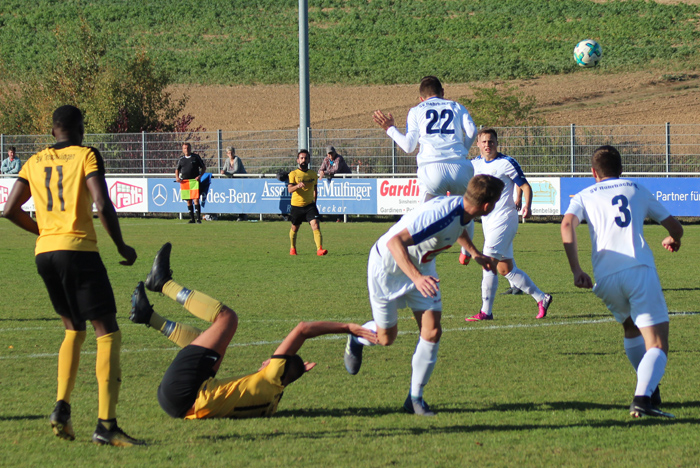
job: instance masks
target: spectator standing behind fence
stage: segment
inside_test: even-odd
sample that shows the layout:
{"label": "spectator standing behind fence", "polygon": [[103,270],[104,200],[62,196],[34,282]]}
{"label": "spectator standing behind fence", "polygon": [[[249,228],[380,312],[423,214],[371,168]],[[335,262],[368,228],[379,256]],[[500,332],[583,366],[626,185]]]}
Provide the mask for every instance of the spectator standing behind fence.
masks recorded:
{"label": "spectator standing behind fence", "polygon": [[16,155],[16,149],[13,145],[8,151],[8,159],[6,159],[2,162],[1,169],[2,174],[18,174],[22,166],[20,159]]}
{"label": "spectator standing behind fence", "polygon": [[[183,143],[182,148],[183,156],[179,159],[175,174],[176,181],[181,184],[181,198],[187,202],[190,219],[189,223],[201,223],[201,210],[199,198],[199,182],[202,176],[206,171],[206,167],[201,157],[197,154],[191,152],[191,147],[190,143]],[[196,221],[195,218],[195,208],[196,210]]]}
{"label": "spectator standing behind fence", "polygon": [[247,174],[241,159],[235,153],[235,148],[231,146],[226,148],[226,152],[228,157],[224,162],[221,172],[222,175],[226,175],[228,177],[232,177],[236,174]]}
{"label": "spectator standing behind fence", "polygon": [[336,174],[348,174],[353,173],[342,156],[338,154],[333,146],[326,146],[326,156],[323,161],[318,172],[319,178],[328,177],[332,177]]}

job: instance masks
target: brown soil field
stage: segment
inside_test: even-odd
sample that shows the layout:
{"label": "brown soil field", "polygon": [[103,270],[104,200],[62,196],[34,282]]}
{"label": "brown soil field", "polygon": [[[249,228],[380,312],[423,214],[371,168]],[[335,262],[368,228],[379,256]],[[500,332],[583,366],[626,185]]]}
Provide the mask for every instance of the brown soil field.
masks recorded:
{"label": "brown soil field", "polygon": [[[472,86],[514,86],[527,96],[534,96],[537,102],[536,111],[551,125],[631,125],[672,123],[677,124],[700,124],[700,75],[690,72],[645,72],[605,75],[592,70],[582,69],[573,74],[503,82],[465,83],[444,83],[446,98],[455,100],[473,96]],[[297,85],[262,85],[258,86],[175,86],[170,89],[174,96],[189,95],[186,111],[195,116],[194,125],[200,125],[210,131],[219,129],[227,131],[291,129],[299,127],[299,95]],[[418,85],[366,86],[343,86],[322,85],[310,87],[311,128],[320,129],[361,129],[374,127],[371,115],[375,109],[391,112],[398,123],[403,124],[408,110],[418,102]]]}

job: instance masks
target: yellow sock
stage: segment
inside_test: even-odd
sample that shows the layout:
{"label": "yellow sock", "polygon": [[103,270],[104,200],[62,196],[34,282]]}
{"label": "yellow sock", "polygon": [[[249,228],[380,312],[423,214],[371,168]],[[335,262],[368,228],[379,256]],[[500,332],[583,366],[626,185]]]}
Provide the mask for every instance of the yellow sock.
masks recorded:
{"label": "yellow sock", "polygon": [[116,410],[121,382],[120,351],[121,345],[121,330],[117,330],[116,332],[98,337],[97,342],[96,374],[98,383],[98,392],[99,398],[98,407],[98,418],[104,420],[116,419]]}
{"label": "yellow sock", "polygon": [[162,331],[165,324],[167,320],[154,311],[153,312],[149,321],[149,325],[153,328],[157,330]]}
{"label": "yellow sock", "polygon": [[297,235],[298,231],[293,231],[295,230],[290,229],[289,236],[291,244],[291,248],[296,248],[296,243]]}
{"label": "yellow sock", "polygon": [[220,312],[223,305],[221,302],[216,300],[205,294],[195,290],[189,290],[170,280],[163,287],[163,294],[181,304],[191,313],[197,317],[209,322],[212,324]]}
{"label": "yellow sock", "polygon": [[58,358],[58,378],[57,401],[62,400],[70,404],[70,397],[75,385],[79,366],[81,348],[86,338],[86,331],[82,331],[66,330],[64,339],[60,348]]}
{"label": "yellow sock", "polygon": [[322,235],[320,229],[316,230],[313,230],[314,240],[316,244],[318,250],[322,249]]}
{"label": "yellow sock", "polygon": [[203,332],[195,327],[173,321],[167,320],[160,329],[161,333],[174,343],[183,348],[189,344]]}

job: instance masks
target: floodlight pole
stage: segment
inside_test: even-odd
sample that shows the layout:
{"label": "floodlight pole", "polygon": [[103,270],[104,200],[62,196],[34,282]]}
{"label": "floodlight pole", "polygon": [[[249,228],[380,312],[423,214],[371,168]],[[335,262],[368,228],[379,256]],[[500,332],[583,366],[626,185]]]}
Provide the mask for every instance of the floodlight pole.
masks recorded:
{"label": "floodlight pole", "polygon": [[299,99],[300,121],[298,139],[298,149],[310,149],[309,134],[310,136],[310,106],[309,63],[308,26],[308,0],[299,0]]}

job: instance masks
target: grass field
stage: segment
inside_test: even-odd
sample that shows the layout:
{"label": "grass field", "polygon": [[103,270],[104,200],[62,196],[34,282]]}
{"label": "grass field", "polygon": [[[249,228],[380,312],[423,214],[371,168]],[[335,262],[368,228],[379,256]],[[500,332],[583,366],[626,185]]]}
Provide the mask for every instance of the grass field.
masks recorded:
{"label": "grass field", "polygon": [[[697,466],[700,450],[697,444],[700,415],[697,278],[699,225],[687,226],[681,253],[671,255],[659,249],[663,228],[648,225],[646,235],[655,252],[672,319],[670,360],[662,387],[663,409],[676,414],[677,420],[633,419],[627,414],[636,379],[623,351],[621,329],[591,292],[574,289],[560,240],[558,224],[530,223],[522,225],[516,240],[516,261],[554,301],[547,319],[537,321],[535,301],[525,296],[497,296],[493,322],[468,324],[462,319],[479,311],[481,271],[474,265],[460,267],[456,248],[438,258],[444,301],[443,337],[438,364],[425,395],[439,416],[425,419],[404,414],[400,409],[409,387],[410,361],[418,334],[408,311],[400,312],[400,336],[392,347],[367,349],[361,373],[350,377],[342,365],[345,336],[323,337],[306,343],[300,355],[320,364],[301,380],[288,387],[277,414],[270,419],[191,421],[171,420],[159,407],[154,394],[165,369],[176,353],[174,345],[152,329],[128,322],[129,298],[136,282],[145,278],[157,249],[167,240],[174,244],[172,263],[175,280],[219,298],[238,312],[241,324],[218,375],[238,375],[254,371],[298,321],[320,319],[363,322],[370,318],[366,289],[366,255],[374,240],[390,226],[386,223],[322,224],[328,257],[316,258],[310,229],[301,228],[298,258],[288,256],[287,222],[213,222],[194,227],[177,220],[122,219],[122,230],[141,257],[133,267],[118,266],[118,255],[102,228],[98,228],[101,250],[113,284],[123,333],[123,383],[118,411],[120,424],[129,434],[147,440],[148,447],[121,449],[94,446],[90,441],[96,418],[95,342],[89,333],[72,402],[77,441],[67,443],[52,436],[48,420],[55,399],[57,351],[64,334],[33,264],[33,238],[2,219],[0,225],[3,292],[0,315],[0,466],[371,466]],[[163,296],[150,294],[156,310],[167,317],[202,327],[206,325]],[[590,272],[588,230],[579,227],[583,263]],[[477,246],[482,239],[477,225]]]}
{"label": "grass field", "polygon": [[[699,57],[698,5],[660,4],[653,1],[523,0],[482,0],[478,2],[447,0],[324,0],[309,3],[309,54],[310,76],[313,83],[366,84],[417,83],[422,76],[436,74],[449,83],[509,79],[574,72],[578,68],[571,55],[577,42],[588,37],[599,41],[605,51],[599,72],[647,69],[654,66],[664,72],[697,69]],[[298,83],[298,2],[294,0],[218,0],[207,2],[192,0],[153,0],[146,2],[118,2],[111,0],[32,1],[6,0],[0,4],[0,61],[8,82],[33,75],[57,62],[56,29],[72,34],[83,21],[108,41],[108,60],[122,60],[134,51],[146,51],[167,73],[173,82],[207,84]]]}

